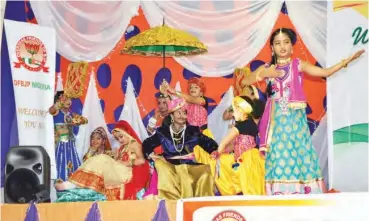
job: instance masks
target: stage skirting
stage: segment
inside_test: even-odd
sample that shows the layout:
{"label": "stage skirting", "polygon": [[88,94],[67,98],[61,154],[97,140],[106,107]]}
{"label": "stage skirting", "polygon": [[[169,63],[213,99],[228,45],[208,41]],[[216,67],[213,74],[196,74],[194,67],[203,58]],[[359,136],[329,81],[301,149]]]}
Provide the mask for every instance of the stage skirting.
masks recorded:
{"label": "stage skirting", "polygon": [[[244,196],[222,197],[195,198],[176,201],[166,201],[166,210],[171,221],[223,221],[227,220],[238,221],[295,221],[299,220],[310,221],[369,221],[369,193],[345,193],[310,195],[268,196]],[[160,201],[114,201],[112,202],[99,202],[98,207],[100,211],[102,221],[151,221],[155,215]],[[36,205],[39,216],[39,221],[84,221],[93,203],[91,202],[81,202],[79,203],[58,203],[40,204]],[[24,221],[26,212],[29,205],[2,205],[1,218],[2,221]],[[156,219],[155,221],[163,221]]]}
{"label": "stage skirting", "polygon": [[[149,200],[147,201],[120,201],[100,202],[98,203],[101,215],[102,221],[151,221],[157,210],[159,201]],[[37,207],[39,215],[39,221],[84,221],[87,214],[93,203],[94,202],[80,202],[76,203],[53,203],[37,204]],[[1,221],[24,221],[27,209],[30,205],[12,204],[5,204],[1,206]],[[176,205],[177,201],[166,201],[166,208],[171,221],[176,221]]]}

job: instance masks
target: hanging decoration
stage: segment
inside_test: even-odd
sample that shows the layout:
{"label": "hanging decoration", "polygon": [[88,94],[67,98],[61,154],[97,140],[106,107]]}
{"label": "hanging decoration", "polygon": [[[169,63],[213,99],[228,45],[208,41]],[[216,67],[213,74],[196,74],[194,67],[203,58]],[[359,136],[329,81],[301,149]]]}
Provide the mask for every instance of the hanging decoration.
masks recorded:
{"label": "hanging decoration", "polygon": [[240,94],[241,94],[244,89],[245,86],[242,86],[242,81],[251,74],[251,71],[249,67],[245,67],[243,68],[236,68],[234,72],[234,86],[235,90],[234,91],[234,95],[236,96]]}
{"label": "hanging decoration", "polygon": [[73,98],[79,98],[84,94],[84,90],[86,87],[84,84],[87,75],[88,69],[88,63],[84,61],[80,61],[82,62],[77,62],[69,64],[67,74],[67,81],[64,90],[64,92],[68,97]]}

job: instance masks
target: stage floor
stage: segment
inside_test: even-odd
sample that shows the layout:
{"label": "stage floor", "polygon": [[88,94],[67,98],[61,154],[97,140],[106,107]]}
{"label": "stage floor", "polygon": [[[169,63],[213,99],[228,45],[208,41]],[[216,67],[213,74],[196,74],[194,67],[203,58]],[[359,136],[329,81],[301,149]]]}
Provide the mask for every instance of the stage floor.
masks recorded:
{"label": "stage floor", "polygon": [[[229,211],[237,211],[245,216],[248,221],[250,216],[254,220],[283,220],[287,221],[304,220],[312,221],[321,220],[344,220],[369,221],[369,214],[367,210],[369,203],[369,192],[357,192],[352,193],[313,194],[265,196],[231,196],[203,197],[179,200],[165,201],[168,214],[171,221],[208,221],[220,214],[228,214]],[[150,221],[154,217],[159,205],[159,201],[153,200],[127,200],[125,201],[107,201],[98,203],[102,221]],[[40,221],[84,221],[93,203],[94,202],[79,202],[75,203],[53,203],[37,204],[37,207]],[[1,221],[24,221],[29,204],[1,204]],[[271,213],[264,213],[260,211],[268,210]],[[284,215],[289,214],[288,218]]]}
{"label": "stage floor", "polygon": [[[186,199],[175,201],[166,201],[166,209],[171,221],[208,221],[220,214],[231,211],[237,211],[248,217],[252,217],[256,220],[283,220],[287,221],[298,220],[307,220],[311,221],[322,220],[343,220],[368,221],[369,196],[369,192],[358,192],[354,193],[311,194],[291,195],[263,196],[239,196],[205,197]],[[150,221],[154,217],[160,201],[150,200],[141,200],[139,201],[107,201],[98,203],[102,221]],[[76,203],[55,203],[37,204],[40,221],[84,221],[93,203],[94,202],[78,202]],[[1,204],[1,221],[24,221],[29,204]],[[271,213],[262,213],[267,209]],[[285,213],[290,215],[286,218]]]}
{"label": "stage floor", "polygon": [[[159,202],[154,200],[144,200],[138,201],[113,201],[99,202],[98,204],[100,209],[102,220],[107,221],[150,221],[155,215]],[[37,207],[39,214],[39,221],[83,221],[85,218],[93,202],[78,202],[76,203],[54,203],[38,204]],[[1,207],[1,221],[24,221],[25,215],[29,204],[3,204]],[[177,201],[166,201],[166,207],[171,220],[176,221],[176,207]]]}

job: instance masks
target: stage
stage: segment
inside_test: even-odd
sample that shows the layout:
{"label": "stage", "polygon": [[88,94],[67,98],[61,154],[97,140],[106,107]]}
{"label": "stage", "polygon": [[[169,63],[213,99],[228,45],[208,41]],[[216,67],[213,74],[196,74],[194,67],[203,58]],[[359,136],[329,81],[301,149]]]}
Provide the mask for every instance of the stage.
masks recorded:
{"label": "stage", "polygon": [[[118,201],[100,202],[98,203],[101,214],[102,220],[107,221],[150,221],[154,216],[158,207],[159,201],[152,200],[144,201],[137,201]],[[85,218],[93,202],[78,202],[76,203],[52,203],[38,204],[37,207],[39,214],[40,221],[83,221]],[[29,205],[25,204],[3,204],[1,207],[1,221],[24,221],[26,212]],[[166,201],[166,207],[171,221],[176,221],[176,207],[177,201]]]}
{"label": "stage", "polygon": [[[231,214],[231,213],[240,215],[246,220],[260,221],[273,220],[293,221],[297,220],[316,221],[330,220],[341,221],[351,220],[360,221],[368,221],[369,196],[368,192],[358,192],[356,193],[340,193],[309,195],[288,195],[266,196],[244,196],[214,197],[194,198],[175,201],[165,201],[166,208],[170,221],[204,221],[223,220],[218,217]],[[153,220],[160,201],[144,201],[120,201],[98,202],[98,206],[101,216],[101,221],[163,221],[158,219]],[[40,204],[36,205],[38,212],[40,221],[84,221],[93,203],[94,202],[79,202],[77,203],[56,203]],[[28,205],[3,204],[1,207],[1,221],[24,221]]]}

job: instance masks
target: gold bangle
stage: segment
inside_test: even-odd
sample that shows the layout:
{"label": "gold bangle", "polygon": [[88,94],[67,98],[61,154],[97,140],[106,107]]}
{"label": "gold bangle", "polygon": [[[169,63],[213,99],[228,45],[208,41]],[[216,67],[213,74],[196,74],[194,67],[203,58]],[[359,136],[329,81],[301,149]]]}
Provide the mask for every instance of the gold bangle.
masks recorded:
{"label": "gold bangle", "polygon": [[176,90],[176,94],[179,98],[181,96],[181,92],[177,91]]}

